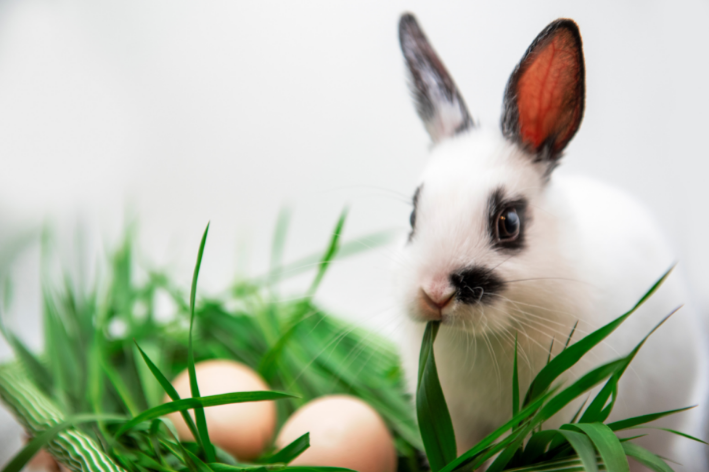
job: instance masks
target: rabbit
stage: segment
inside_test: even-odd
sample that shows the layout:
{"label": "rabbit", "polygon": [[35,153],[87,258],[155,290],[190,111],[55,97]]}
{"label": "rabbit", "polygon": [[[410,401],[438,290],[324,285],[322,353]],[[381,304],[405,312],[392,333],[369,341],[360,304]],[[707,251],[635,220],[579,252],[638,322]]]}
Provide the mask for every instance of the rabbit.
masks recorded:
{"label": "rabbit", "polygon": [[[450,411],[460,454],[472,446],[512,416],[512,374],[515,340],[517,336],[521,395],[536,374],[563,347],[577,322],[571,343],[628,311],[676,260],[648,209],[624,192],[588,178],[557,175],[555,170],[581,122],[585,104],[585,66],[580,32],[574,20],[560,19],[551,23],[536,37],[512,73],[505,89],[500,127],[484,127],[472,118],[456,85],[411,13],[400,18],[399,36],[415,107],[433,143],[425,170],[415,190],[408,237],[398,250],[394,281],[396,297],[403,313],[402,359],[410,392],[415,392],[422,335],[427,321],[436,320],[442,323],[434,349],[442,388]],[[698,408],[659,420],[656,424],[705,438],[707,386],[706,340],[701,320],[687,303],[651,336],[620,381],[618,399],[609,421],[698,404]],[[566,384],[601,363],[626,355],[654,326],[689,298],[681,275],[676,269],[658,291],[612,335],[586,355],[564,378]],[[676,470],[709,471],[704,445],[661,431],[653,431],[636,442],[656,453],[682,464]],[[551,429],[570,421],[582,402],[581,398],[544,424]],[[645,470],[631,461],[632,471]]]}

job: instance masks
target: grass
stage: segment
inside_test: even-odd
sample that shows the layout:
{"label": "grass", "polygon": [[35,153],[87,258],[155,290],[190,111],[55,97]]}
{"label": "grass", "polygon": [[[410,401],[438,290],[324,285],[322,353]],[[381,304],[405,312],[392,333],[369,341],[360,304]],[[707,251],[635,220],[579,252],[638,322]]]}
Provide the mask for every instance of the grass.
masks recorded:
{"label": "grass", "polygon": [[[331,261],[387,241],[389,235],[383,232],[343,244],[341,239],[347,212],[342,213],[322,254],[284,265],[283,250],[289,219],[285,211],[279,218],[273,242],[271,266],[266,275],[236,282],[228,294],[220,297],[198,297],[198,280],[209,227],[205,229],[198,251],[189,297],[175,286],[170,275],[153,270],[142,284],[135,281],[134,248],[129,234],[110,260],[110,274],[84,293],[66,276],[60,285],[53,280],[44,280],[44,351],[40,354],[31,353],[18,337],[3,327],[1,331],[15,352],[16,362],[0,367],[0,395],[33,437],[26,447],[3,468],[3,472],[18,472],[42,446],[61,458],[75,436],[81,439],[73,451],[92,457],[85,464],[65,458],[73,470],[148,472],[220,472],[284,470],[324,472],[333,470],[321,467],[292,467],[287,464],[310,446],[307,433],[278,452],[272,447],[253,463],[241,463],[211,444],[203,408],[227,403],[276,400],[278,428],[303,403],[326,394],[345,393],[361,397],[380,413],[394,437],[401,472],[422,472],[421,450],[425,452],[432,472],[470,471],[490,462],[488,471],[628,470],[628,456],[659,472],[672,470],[662,458],[615,434],[685,409],[606,423],[618,395],[617,384],[644,340],[629,355],[598,367],[567,386],[559,385],[558,378],[628,318],[659,286],[667,274],[628,313],[567,347],[538,373],[522,398],[515,355],[511,419],[467,452],[458,457],[451,419],[438,379],[433,348],[439,324],[428,324],[422,342],[415,409],[404,390],[400,363],[393,345],[373,333],[343,322],[323,311],[313,299]],[[200,396],[194,363],[214,358],[235,360],[258,370],[273,391]],[[605,381],[598,394],[570,422],[555,430],[544,430],[542,424],[567,405]],[[299,299],[282,299],[278,294],[278,284],[289,274],[301,273],[305,266],[316,272],[307,291]],[[162,418],[165,414],[180,411],[196,441],[180,441],[171,423]],[[180,398],[168,380],[188,368],[192,398]],[[174,320],[159,321],[155,308],[157,297],[168,295],[176,307]]]}
{"label": "grass", "polygon": [[[337,257],[351,256],[365,248],[390,240],[391,234],[380,233],[344,243],[341,238],[346,216],[343,211],[322,254],[286,265],[281,261],[288,217],[282,213],[273,243],[271,268],[266,275],[236,282],[227,295],[217,298],[198,295],[198,277],[208,229],[201,240],[189,295],[177,288],[168,274],[152,271],[144,283],[135,282],[134,249],[130,235],[110,259],[110,275],[84,295],[68,277],[61,282],[44,280],[44,353],[37,355],[29,351],[18,337],[4,329],[5,335],[33,386],[56,404],[66,420],[53,428],[54,434],[66,427],[76,428],[89,437],[115,461],[129,471],[158,470],[215,470],[223,466],[281,468],[307,444],[307,436],[280,453],[268,449],[256,465],[240,464],[211,445],[201,409],[207,406],[244,401],[277,400],[278,427],[305,402],[325,394],[345,393],[358,396],[377,409],[392,432],[402,463],[417,463],[416,451],[421,445],[413,413],[404,391],[402,373],[394,347],[384,338],[331,317],[312,301],[330,263]],[[274,392],[236,393],[201,398],[194,376],[194,363],[214,358],[235,360],[258,370]],[[279,297],[277,287],[286,277],[301,273],[304,265],[313,268],[313,280],[303,297],[286,300]],[[171,411],[181,411],[194,436],[195,443],[177,441],[170,424],[158,418]],[[180,399],[168,381],[185,369],[190,369],[192,397]],[[176,307],[176,318],[166,322],[157,319],[155,307],[158,296],[169,296]],[[39,443],[51,441],[52,434],[38,434],[20,457],[26,460]],[[3,469],[11,472],[19,469],[24,461],[14,461]],[[76,422],[77,415],[92,415],[93,421]],[[116,334],[115,326],[123,326],[122,333]],[[186,412],[195,409],[195,420]],[[172,401],[163,404],[166,393]]]}

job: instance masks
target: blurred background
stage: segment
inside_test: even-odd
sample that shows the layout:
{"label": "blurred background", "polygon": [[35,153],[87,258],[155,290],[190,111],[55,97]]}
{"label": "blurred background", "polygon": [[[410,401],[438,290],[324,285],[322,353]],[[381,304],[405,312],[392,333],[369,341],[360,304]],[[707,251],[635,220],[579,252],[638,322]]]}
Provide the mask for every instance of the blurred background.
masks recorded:
{"label": "blurred background", "polygon": [[[136,222],[140,261],[154,267],[167,268],[187,288],[201,234],[208,220],[212,224],[200,280],[202,293],[216,293],[232,283],[237,271],[257,276],[267,268],[271,239],[278,211],[286,205],[294,210],[286,250],[287,261],[324,248],[342,207],[351,205],[344,237],[351,238],[382,229],[407,230],[410,197],[426,159],[429,140],[410,103],[397,36],[397,19],[404,10],[414,12],[460,88],[474,118],[485,125],[497,126],[504,86],[510,73],[534,37],[550,20],[567,16],[577,21],[583,34],[587,71],[587,101],[583,127],[568,149],[560,172],[585,174],[616,184],[644,200],[654,211],[672,241],[699,306],[709,311],[709,245],[705,244],[709,223],[703,211],[707,193],[709,106],[709,4],[706,0],[681,2],[455,1],[420,2],[156,1],[134,0],[5,0],[0,3],[0,247],[47,224],[54,227],[60,256],[91,285],[99,261],[118,244],[128,222]],[[395,244],[334,265],[319,293],[320,302],[339,314],[395,337],[397,324],[388,278]],[[35,243],[17,255],[12,265],[12,302],[3,317],[32,348],[41,348],[40,247]],[[20,430],[9,415],[0,410],[0,465],[20,446]],[[11,354],[6,344],[0,341],[0,361]]]}

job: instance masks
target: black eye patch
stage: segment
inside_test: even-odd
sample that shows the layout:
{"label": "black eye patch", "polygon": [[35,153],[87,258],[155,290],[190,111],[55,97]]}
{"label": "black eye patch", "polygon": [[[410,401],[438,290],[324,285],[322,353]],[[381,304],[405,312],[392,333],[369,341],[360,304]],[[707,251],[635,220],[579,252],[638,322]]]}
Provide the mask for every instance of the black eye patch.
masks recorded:
{"label": "black eye patch", "polygon": [[[529,222],[527,209],[529,204],[525,198],[506,198],[502,189],[497,189],[491,195],[488,201],[488,230],[492,246],[495,248],[505,252],[518,252],[525,248],[525,230]],[[511,226],[510,217],[514,217],[514,226]],[[510,231],[514,229],[513,237],[510,237]]]}

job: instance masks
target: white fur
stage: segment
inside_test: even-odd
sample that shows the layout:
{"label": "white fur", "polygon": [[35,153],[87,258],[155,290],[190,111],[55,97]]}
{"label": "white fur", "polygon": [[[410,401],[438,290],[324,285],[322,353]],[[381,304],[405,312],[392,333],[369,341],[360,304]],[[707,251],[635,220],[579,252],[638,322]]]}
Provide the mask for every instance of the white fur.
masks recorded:
{"label": "white fur", "polygon": [[[590,180],[554,174],[547,181],[544,163],[534,163],[532,157],[494,131],[477,128],[436,145],[422,177],[414,237],[400,251],[396,268],[396,290],[407,319],[402,354],[410,388],[415,390],[419,350],[424,326],[417,299],[420,289],[435,291],[446,285],[451,271],[474,265],[490,268],[507,283],[504,292],[490,305],[463,305],[456,301],[443,310],[443,325],[434,348],[443,390],[449,406],[461,453],[511,417],[511,386],[514,337],[518,333],[521,393],[545,363],[552,337],[558,354],[575,322],[579,322],[574,341],[627,311],[676,260],[647,210],[621,191]],[[601,345],[571,370],[567,382],[603,362],[625,355],[665,316],[684,302],[685,306],[650,338],[621,380],[618,399],[611,420],[705,403],[707,386],[703,329],[687,298],[681,275],[676,270],[652,298]],[[525,233],[526,247],[516,255],[493,250],[488,233],[488,198],[496,188],[503,188],[508,195],[524,197],[530,202]],[[675,470],[708,471],[704,447],[662,431],[652,431],[638,442],[654,452],[684,464]],[[705,409],[701,407],[663,420],[659,424],[704,438]],[[558,414],[546,427],[568,422],[580,403],[576,403]]]}

